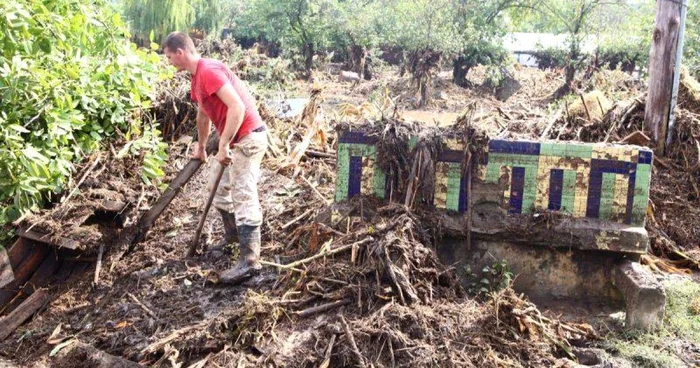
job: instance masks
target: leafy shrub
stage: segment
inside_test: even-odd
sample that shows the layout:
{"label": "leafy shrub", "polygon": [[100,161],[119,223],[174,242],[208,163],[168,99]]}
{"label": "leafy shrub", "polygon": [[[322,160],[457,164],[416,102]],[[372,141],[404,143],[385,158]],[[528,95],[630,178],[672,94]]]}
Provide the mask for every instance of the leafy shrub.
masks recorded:
{"label": "leafy shrub", "polygon": [[600,45],[598,52],[596,67],[607,67],[614,70],[619,68],[623,71],[632,73],[637,66],[645,66],[648,62],[649,51],[650,45],[648,40],[640,39],[636,39],[631,36],[626,38],[610,39]]}
{"label": "leafy shrub", "polygon": [[537,60],[539,69],[546,70],[544,69],[561,68],[568,66],[568,51],[563,48],[549,47],[547,48],[541,48],[537,50],[534,54]]}
{"label": "leafy shrub", "polygon": [[[40,204],[50,192],[60,192],[73,169],[73,164],[98,147],[104,139],[128,131],[132,122],[140,118],[142,108],[148,108],[159,73],[159,57],[151,52],[140,50],[128,42],[129,34],[119,16],[113,12],[103,0],[5,0],[0,3],[0,87],[0,224],[17,217],[24,211]],[[148,157],[163,149],[156,144],[142,147]],[[160,173],[155,171],[142,173],[146,179]],[[156,129],[145,129],[154,137],[158,134]]]}

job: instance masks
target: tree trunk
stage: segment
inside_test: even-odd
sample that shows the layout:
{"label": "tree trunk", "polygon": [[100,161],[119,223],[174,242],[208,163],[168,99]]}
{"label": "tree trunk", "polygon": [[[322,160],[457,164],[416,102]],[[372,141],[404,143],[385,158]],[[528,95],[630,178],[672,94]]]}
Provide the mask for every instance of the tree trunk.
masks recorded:
{"label": "tree trunk", "polygon": [[473,66],[462,56],[458,56],[455,60],[453,64],[453,83],[461,87],[466,88],[470,87],[471,83],[467,80],[467,76],[470,70]]}
{"label": "tree trunk", "polygon": [[649,73],[648,94],[646,103],[644,125],[645,130],[651,131],[651,137],[657,146],[657,154],[663,153],[666,137],[672,91],[673,75],[680,20],[680,3],[669,1],[657,1],[656,19],[649,59]]}
{"label": "tree trunk", "polygon": [[364,78],[365,66],[365,60],[367,51],[363,46],[353,45],[348,48],[348,64],[350,70],[358,74],[361,79]]}
{"label": "tree trunk", "polygon": [[430,49],[425,49],[411,52],[408,58],[408,68],[412,77],[412,83],[418,89],[419,97],[418,107],[422,107],[426,105],[430,102],[431,93],[430,89],[433,70],[437,68],[440,62],[441,54]]}
{"label": "tree trunk", "polygon": [[315,52],[313,43],[308,42],[306,43],[305,43],[303,47],[304,67],[304,71],[308,79],[311,76],[311,72],[313,60],[313,57]]}

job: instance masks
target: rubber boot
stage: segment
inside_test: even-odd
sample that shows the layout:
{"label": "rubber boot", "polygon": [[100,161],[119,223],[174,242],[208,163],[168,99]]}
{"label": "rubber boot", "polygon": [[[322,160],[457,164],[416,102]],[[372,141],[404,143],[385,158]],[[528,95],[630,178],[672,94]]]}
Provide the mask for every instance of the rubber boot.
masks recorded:
{"label": "rubber boot", "polygon": [[220,283],[231,284],[237,284],[249,278],[259,274],[262,267],[259,261],[261,246],[260,226],[252,226],[242,225],[238,227],[240,250],[240,255],[237,264],[233,267],[221,273],[219,280]]}
{"label": "rubber boot", "polygon": [[211,251],[215,253],[219,252],[231,254],[233,249],[232,249],[231,245],[239,241],[238,237],[238,233],[235,222],[235,214],[219,209],[217,209],[221,215],[224,229],[224,236],[221,241],[220,241],[211,247]]}

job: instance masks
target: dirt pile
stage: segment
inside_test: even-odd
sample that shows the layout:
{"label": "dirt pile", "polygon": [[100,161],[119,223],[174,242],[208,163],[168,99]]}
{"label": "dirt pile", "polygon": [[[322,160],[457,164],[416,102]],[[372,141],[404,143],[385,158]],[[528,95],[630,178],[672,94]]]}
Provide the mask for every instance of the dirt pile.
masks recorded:
{"label": "dirt pile", "polygon": [[138,207],[152,201],[159,195],[154,188],[146,188],[141,181],[140,172],[139,158],[127,156],[119,159],[114,152],[101,152],[93,155],[79,170],[78,181],[72,186],[50,207],[35,213],[17,222],[22,233],[30,232],[42,237],[59,246],[71,240],[75,245],[75,249],[84,252],[88,255],[96,251],[99,245],[118,237],[124,228],[133,225],[139,217]]}

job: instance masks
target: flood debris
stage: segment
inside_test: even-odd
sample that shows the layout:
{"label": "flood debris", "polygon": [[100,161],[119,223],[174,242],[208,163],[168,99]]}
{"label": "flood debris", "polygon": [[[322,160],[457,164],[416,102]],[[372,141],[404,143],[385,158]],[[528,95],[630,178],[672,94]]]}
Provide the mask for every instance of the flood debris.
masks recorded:
{"label": "flood debris", "polygon": [[[298,117],[279,116],[261,107],[261,114],[268,124],[269,153],[264,160],[260,190],[265,216],[262,257],[265,271],[237,287],[222,287],[212,283],[212,275],[230,265],[232,259],[203,252],[189,260],[184,258],[197,226],[197,214],[205,199],[208,162],[173,196],[138,247],[124,257],[113,257],[118,250],[105,247],[98,284],[93,273],[48,290],[50,301],[45,312],[10,335],[0,352],[23,365],[36,361],[57,347],[46,340],[60,323],[65,336],[80,335],[80,343],[109,355],[148,366],[364,366],[368,367],[459,366],[490,367],[517,366],[572,366],[580,357],[579,346],[601,338],[591,324],[566,322],[544,311],[509,288],[488,293],[481,299],[470,298],[460,285],[453,265],[440,263],[434,244],[446,234],[438,216],[419,201],[433,191],[424,185],[435,174],[433,162],[441,149],[434,138],[454,133],[466,142],[465,160],[479,161],[480,150],[489,136],[616,142],[632,134],[645,134],[641,124],[644,108],[642,95],[611,105],[597,99],[592,107],[604,108],[600,116],[574,115],[569,106],[561,106],[555,118],[527,104],[527,89],[536,88],[523,81],[523,88],[504,104],[494,100],[490,110],[474,105],[451,127],[426,127],[404,121],[392,97],[383,98],[376,104],[347,105],[336,122],[324,108],[324,89],[313,86],[309,102]],[[648,224],[654,254],[645,262],[660,269],[697,267],[697,228],[688,222],[698,217],[700,154],[698,113],[680,106],[674,144],[665,159],[656,161]],[[123,227],[133,229],[146,211],[157,206],[158,192],[145,189],[131,173],[132,163],[107,157],[87,162],[80,173],[89,173],[70,199],[23,221],[21,226],[80,243],[76,248],[88,254],[119,238],[121,229],[94,219],[106,200],[125,203]],[[389,204],[372,196],[355,196],[339,208],[332,205],[338,140],[332,129],[381,132],[375,164],[398,178],[390,192],[404,201]],[[168,183],[186,166],[187,143],[174,141],[168,163]],[[175,138],[190,119],[182,97],[173,97],[170,121],[183,120],[170,130]],[[221,223],[213,216],[205,223],[202,242],[210,242],[222,235]],[[412,161],[407,137],[415,134],[419,160]],[[93,232],[78,236],[78,229],[97,224]],[[420,85],[430,84],[435,76],[421,74]]]}

